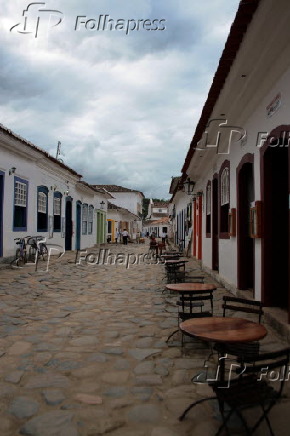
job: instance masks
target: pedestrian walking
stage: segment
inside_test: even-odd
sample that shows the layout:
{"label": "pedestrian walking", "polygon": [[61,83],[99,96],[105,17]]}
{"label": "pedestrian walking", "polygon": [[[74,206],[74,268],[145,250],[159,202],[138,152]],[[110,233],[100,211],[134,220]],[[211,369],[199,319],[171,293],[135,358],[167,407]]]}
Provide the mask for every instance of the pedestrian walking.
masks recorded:
{"label": "pedestrian walking", "polygon": [[122,233],[123,240],[123,244],[126,245],[128,244],[128,239],[129,235],[126,229],[124,229]]}

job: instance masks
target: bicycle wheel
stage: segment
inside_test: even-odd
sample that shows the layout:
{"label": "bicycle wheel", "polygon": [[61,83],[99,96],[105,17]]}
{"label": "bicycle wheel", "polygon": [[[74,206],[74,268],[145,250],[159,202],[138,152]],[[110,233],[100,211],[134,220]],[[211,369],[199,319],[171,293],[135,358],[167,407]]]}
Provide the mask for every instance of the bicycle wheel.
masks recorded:
{"label": "bicycle wheel", "polygon": [[19,248],[16,250],[15,257],[10,264],[13,267],[22,268],[24,266],[25,262],[25,257],[21,255],[21,251]]}
{"label": "bicycle wheel", "polygon": [[41,256],[43,260],[46,260],[48,254],[48,250],[46,244],[44,243],[40,243],[39,246],[39,257]]}
{"label": "bicycle wheel", "polygon": [[35,247],[34,246],[30,246],[29,250],[28,259],[29,261],[34,263],[36,260],[36,255],[37,251]]}

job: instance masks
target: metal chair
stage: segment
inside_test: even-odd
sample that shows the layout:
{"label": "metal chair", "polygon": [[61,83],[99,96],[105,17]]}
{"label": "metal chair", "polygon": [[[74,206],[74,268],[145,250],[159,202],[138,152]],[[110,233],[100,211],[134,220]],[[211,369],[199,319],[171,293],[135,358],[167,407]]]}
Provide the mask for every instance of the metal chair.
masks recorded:
{"label": "metal chair", "polygon": [[[288,376],[288,371],[290,348],[278,351],[266,353],[255,356],[255,362],[245,357],[243,358],[242,367],[243,374],[236,379],[230,382],[228,387],[228,381],[224,382],[215,382],[210,385],[216,395],[223,421],[217,433],[218,436],[224,428],[228,431],[227,424],[234,411],[238,415],[247,434],[252,435],[257,429],[263,421],[266,421],[271,435],[274,436],[274,432],[271,425],[268,415],[270,411],[281,398],[285,381]],[[253,426],[250,428],[245,418],[242,414],[243,410],[256,406],[260,406],[262,410],[262,414]],[[279,374],[278,387],[276,390],[271,380],[271,374],[273,369],[280,369]],[[229,406],[229,410],[225,410],[224,403]]]}
{"label": "metal chair", "polygon": [[[179,308],[178,315],[178,326],[179,323],[188,319],[195,318],[209,317],[213,316],[213,290],[205,290],[192,293],[193,292],[183,292],[180,297],[176,304]],[[205,304],[205,301],[210,302],[210,309],[203,311],[203,308]],[[167,343],[173,335],[180,331],[177,329],[169,335],[166,341]],[[182,347],[184,343],[184,335],[182,332]],[[196,310],[198,307],[200,310],[198,313]]]}
{"label": "metal chair", "polygon": [[[218,400],[220,412],[222,416],[223,422],[215,435],[218,436],[224,428],[229,436],[228,422],[233,413],[237,414],[247,434],[251,436],[265,419],[272,436],[275,436],[268,415],[271,410],[274,406],[282,397],[284,384],[288,377],[290,348],[286,348],[278,351],[261,354],[255,357],[255,363],[249,358],[244,358],[240,368],[238,377],[233,380],[216,381],[209,383],[215,394],[214,396],[201,399],[189,405],[179,418],[181,422],[190,410],[197,405],[210,400]],[[256,406],[260,406],[262,410],[262,414],[251,428],[249,426],[242,412],[245,410]],[[275,390],[271,378],[272,370],[280,368],[278,382],[279,386]],[[229,409],[224,408],[226,403]],[[276,377],[277,371],[274,372]]]}
{"label": "metal chair", "polygon": [[[228,311],[240,312],[253,314],[258,316],[258,321],[260,324],[263,313],[264,315],[262,302],[229,296],[223,296],[223,302],[222,306],[223,310],[223,317],[225,317]],[[222,351],[234,356],[241,359],[244,358],[249,358],[253,359],[259,355],[260,346],[259,342],[256,341],[254,342],[235,344],[224,344],[221,351],[221,344],[216,343],[213,348],[216,351],[220,353]]]}
{"label": "metal chair", "polygon": [[184,282],[185,278],[185,263],[182,261],[173,264],[167,263],[165,261],[165,268],[167,275],[167,283],[171,283]]}

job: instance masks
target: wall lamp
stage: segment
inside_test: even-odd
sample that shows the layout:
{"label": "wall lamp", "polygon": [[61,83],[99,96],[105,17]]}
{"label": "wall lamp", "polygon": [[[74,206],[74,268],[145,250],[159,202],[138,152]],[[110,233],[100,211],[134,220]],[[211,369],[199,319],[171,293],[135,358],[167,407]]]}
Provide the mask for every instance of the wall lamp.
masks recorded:
{"label": "wall lamp", "polygon": [[55,184],[51,186],[50,185],[50,190],[53,191],[55,191],[57,189],[57,185]]}
{"label": "wall lamp", "polygon": [[188,176],[186,180],[183,184],[183,193],[184,191],[187,195],[191,195],[193,193],[194,185],[195,187],[195,182],[190,180],[190,179]]}
{"label": "wall lamp", "polygon": [[100,203],[100,209],[103,210],[104,210],[105,203],[106,202],[102,201]]}
{"label": "wall lamp", "polygon": [[13,167],[9,169],[9,175],[11,175],[15,173],[16,169],[16,167]]}

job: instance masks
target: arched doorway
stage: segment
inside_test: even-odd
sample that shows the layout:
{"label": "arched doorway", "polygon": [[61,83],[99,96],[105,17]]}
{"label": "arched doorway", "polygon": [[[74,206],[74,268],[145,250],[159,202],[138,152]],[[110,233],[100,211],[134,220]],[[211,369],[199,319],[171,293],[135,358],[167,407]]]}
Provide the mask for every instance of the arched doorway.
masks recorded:
{"label": "arched doorway", "polygon": [[290,129],[290,125],[285,125],[278,127],[271,132],[261,150],[261,194],[263,205],[262,271],[262,297],[265,305],[287,308],[289,314],[289,157],[288,140]]}
{"label": "arched doorway", "polygon": [[65,212],[65,250],[68,251],[72,249],[72,235],[73,231],[72,220],[72,198],[70,197],[66,197]]}
{"label": "arched doorway", "polygon": [[254,239],[250,237],[249,225],[250,217],[250,208],[255,199],[254,188],[254,174],[253,170],[254,154],[246,154],[237,168],[237,245],[238,251],[237,256],[238,288],[244,290],[249,289],[254,290],[255,271],[254,264]]}

